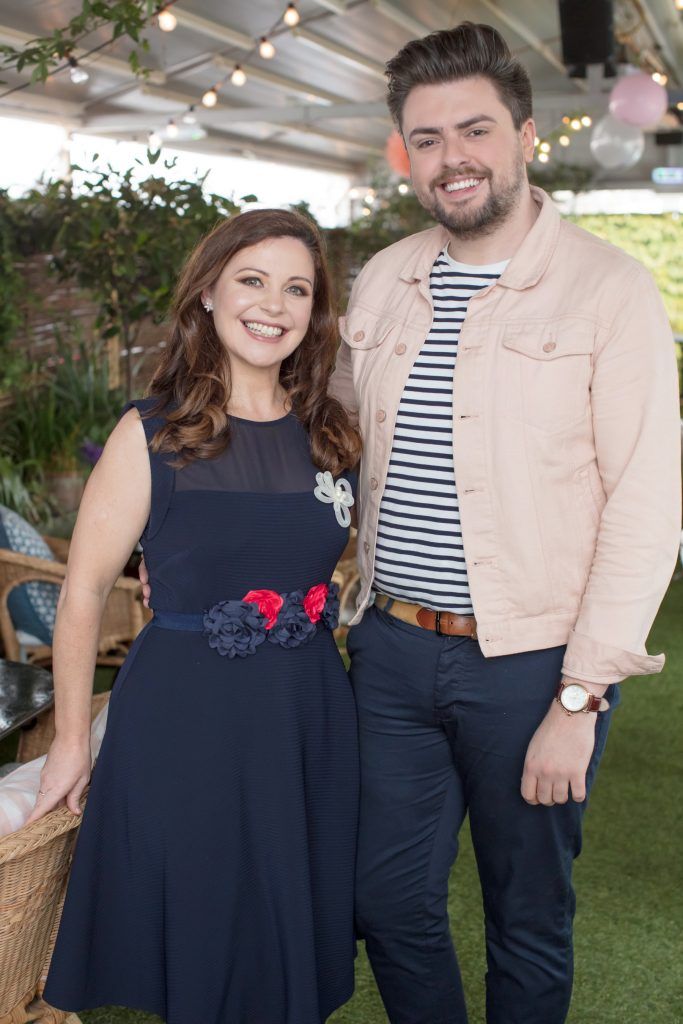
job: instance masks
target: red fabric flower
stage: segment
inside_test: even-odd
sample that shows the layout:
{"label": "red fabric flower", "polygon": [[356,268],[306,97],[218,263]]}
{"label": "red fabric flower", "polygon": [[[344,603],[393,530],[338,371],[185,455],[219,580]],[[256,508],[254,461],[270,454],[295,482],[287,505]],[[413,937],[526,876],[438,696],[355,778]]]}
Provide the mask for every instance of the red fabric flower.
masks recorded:
{"label": "red fabric flower", "polygon": [[266,617],[266,629],[271,629],[275,624],[283,604],[283,597],[275,591],[266,589],[249,591],[242,600],[246,602],[256,603],[261,614]]}
{"label": "red fabric flower", "polygon": [[328,584],[322,583],[311,587],[304,598],[303,603],[304,608],[310,620],[314,623],[320,620],[322,611],[325,605],[328,593]]}

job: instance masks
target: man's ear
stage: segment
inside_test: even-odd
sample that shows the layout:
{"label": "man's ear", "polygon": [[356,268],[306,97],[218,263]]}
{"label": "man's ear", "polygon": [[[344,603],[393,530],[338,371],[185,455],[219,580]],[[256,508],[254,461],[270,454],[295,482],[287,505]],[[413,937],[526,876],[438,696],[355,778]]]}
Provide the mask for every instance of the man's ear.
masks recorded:
{"label": "man's ear", "polygon": [[534,160],[535,150],[536,127],[534,119],[528,119],[521,128],[521,139],[525,162],[530,163]]}

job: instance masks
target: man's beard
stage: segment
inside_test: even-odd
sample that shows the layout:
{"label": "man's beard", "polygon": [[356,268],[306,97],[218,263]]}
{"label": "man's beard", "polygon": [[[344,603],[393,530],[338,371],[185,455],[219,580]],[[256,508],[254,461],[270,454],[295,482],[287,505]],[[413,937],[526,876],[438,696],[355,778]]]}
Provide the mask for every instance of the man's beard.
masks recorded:
{"label": "man's beard", "polygon": [[[527,179],[524,163],[516,164],[513,176],[506,184],[494,190],[491,176],[471,169],[452,171],[446,168],[424,196],[417,197],[425,209],[456,238],[465,241],[472,240],[492,233],[508,218],[515,207]],[[449,173],[474,177],[484,177],[489,183],[488,196],[482,205],[476,208],[470,208],[464,203],[461,208],[445,208],[441,203],[438,192],[439,184]]]}

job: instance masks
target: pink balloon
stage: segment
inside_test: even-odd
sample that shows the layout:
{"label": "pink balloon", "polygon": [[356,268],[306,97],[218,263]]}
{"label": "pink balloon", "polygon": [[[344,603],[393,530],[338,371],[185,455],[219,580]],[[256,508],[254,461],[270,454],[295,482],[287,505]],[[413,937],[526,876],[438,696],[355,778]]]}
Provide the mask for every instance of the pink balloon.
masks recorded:
{"label": "pink balloon", "polygon": [[624,123],[642,128],[648,128],[658,123],[668,107],[668,98],[666,89],[652,79],[650,75],[645,73],[627,74],[617,81],[610,94],[609,110],[613,117]]}

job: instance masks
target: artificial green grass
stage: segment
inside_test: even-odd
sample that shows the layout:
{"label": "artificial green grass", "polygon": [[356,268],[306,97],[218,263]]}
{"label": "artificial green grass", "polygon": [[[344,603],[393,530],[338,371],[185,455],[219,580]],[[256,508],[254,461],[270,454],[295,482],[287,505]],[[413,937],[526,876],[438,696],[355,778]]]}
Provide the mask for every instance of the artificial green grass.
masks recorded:
{"label": "artificial green grass", "polygon": [[[682,899],[680,782],[683,769],[680,738],[683,713],[683,580],[678,580],[670,588],[648,642],[650,652],[666,651],[667,665],[662,675],[629,680],[623,684],[623,698],[614,720],[585,821],[583,853],[574,871],[578,903],[576,926],[576,970],[574,996],[568,1024],[680,1024],[683,1019],[683,959],[680,938]],[[469,834],[464,828],[459,857],[451,879],[449,909],[468,1001],[471,1024],[484,1024],[484,950],[481,899]],[[386,1018],[361,945],[357,964],[356,995],[330,1019],[330,1024],[385,1024]],[[84,1024],[154,1024],[159,1018],[122,1008],[107,1007],[79,1014]]]}

